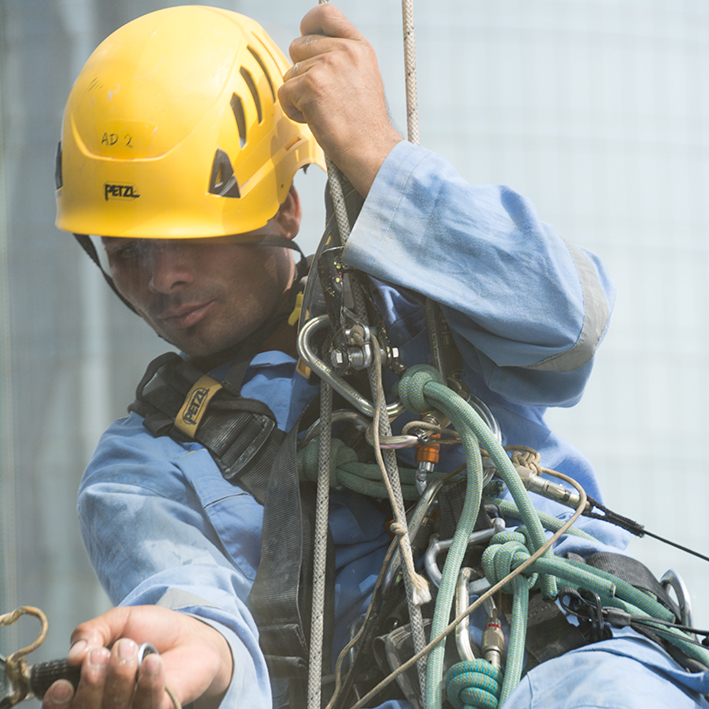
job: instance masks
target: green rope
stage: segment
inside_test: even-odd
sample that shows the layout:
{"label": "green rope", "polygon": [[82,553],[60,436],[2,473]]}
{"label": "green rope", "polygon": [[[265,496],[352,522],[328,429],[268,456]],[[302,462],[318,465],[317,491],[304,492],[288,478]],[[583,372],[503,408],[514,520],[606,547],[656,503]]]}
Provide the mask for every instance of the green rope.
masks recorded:
{"label": "green rope", "polygon": [[[521,515],[515,504],[508,500],[493,496],[483,495],[483,504],[495,504],[499,509],[503,517],[517,519],[521,519]],[[546,530],[553,532],[558,531],[566,521],[544,512],[538,511],[537,514],[541,523]],[[572,526],[565,532],[567,534],[598,543],[599,540],[582,530]]]}
{"label": "green rope", "polygon": [[[509,457],[483,420],[471,406],[435,377],[436,370],[427,365],[419,365],[410,368],[399,383],[398,391],[402,404],[408,409],[417,413],[424,413],[432,408],[440,409],[451,421],[461,437],[464,430],[471,430],[478,440],[480,447],[484,448],[495,464],[500,478],[504,481],[520,513],[520,517],[529,530],[532,543],[535,551],[544,545],[546,538],[536,510]],[[552,576],[542,580],[542,591],[545,598],[556,598],[556,584]],[[550,549],[546,554],[553,554]]]}
{"label": "green rope", "polygon": [[[522,523],[515,533],[505,532],[495,535],[482,556],[483,572],[492,585],[498,583],[524,562],[546,542],[546,530],[557,532],[565,522],[535,509],[507,454],[474,409],[443,384],[440,374],[430,366],[420,365],[408,369],[398,386],[398,394],[405,408],[420,414],[436,408],[448,417],[461,438],[468,468],[466,496],[462,514],[444,564],[430,635],[436,638],[448,624],[458,575],[467,546],[467,541],[476,521],[481,500],[497,505],[504,516],[519,519]],[[456,709],[495,709],[506,700],[518,684],[522,675],[529,593],[533,586],[540,585],[545,598],[556,598],[556,579],[573,588],[585,588],[598,595],[603,605],[616,607],[630,614],[670,621],[674,620],[674,615],[651,596],[609,573],[583,563],[557,557],[549,550],[508,584],[514,598],[504,677],[485,660],[453,665],[443,682],[443,661],[445,637],[429,654],[425,709],[441,709],[444,683],[448,699]],[[336,439],[332,443],[331,484],[344,486],[366,495],[386,497],[378,466],[359,463],[354,452]],[[489,494],[482,495],[482,474],[481,447],[490,455],[513,501]],[[692,643],[687,634],[676,629],[662,628],[670,633],[667,639],[688,656],[709,667],[709,650]],[[318,442],[317,438],[298,454],[299,473],[302,479],[316,479]],[[415,470],[400,469],[405,500],[416,500]],[[565,533],[596,542],[595,537],[571,526]],[[488,484],[486,492],[500,492]]]}
{"label": "green rope", "polygon": [[[419,365],[409,368],[399,383],[398,394],[402,403],[408,410],[421,414],[433,408],[440,410],[450,421],[461,437],[464,446],[468,468],[466,499],[464,510],[477,498],[478,506],[481,498],[482,470],[479,447],[485,448],[498,469],[498,473],[507,486],[528,529],[535,550],[540,548],[546,541],[545,533],[534,508],[520,479],[506,453],[484,422],[471,406],[442,383],[440,374],[432,367],[425,365]],[[439,709],[442,704],[441,686],[442,682],[444,645],[443,640],[430,654],[428,671],[426,709]],[[459,524],[444,567],[445,580],[454,586],[470,532],[466,526]],[[443,630],[448,621],[452,597],[442,576],[431,632],[433,638]],[[547,576],[542,582],[545,597],[556,597],[556,584],[553,577]],[[456,536],[461,540],[462,551],[455,548]],[[470,513],[473,518],[473,526],[478,509]]]}
{"label": "green rope", "polygon": [[494,667],[485,660],[478,659],[473,661],[463,661],[452,666],[446,674],[444,681],[448,700],[455,709],[497,709],[501,689],[502,673],[500,669]]}
{"label": "green rope", "polygon": [[[404,407],[417,413],[424,413],[436,407],[449,419],[460,435],[466,458],[468,471],[465,502],[444,565],[430,632],[432,637],[439,635],[449,622],[450,611],[455,595],[457,579],[467,547],[469,537],[474,528],[480,505],[482,493],[482,461],[479,443],[469,419],[469,411],[473,411],[471,407],[446,387],[439,372],[429,365],[419,365],[409,368],[399,383],[398,392]],[[442,705],[443,667],[446,639],[444,638],[429,654],[427,670],[427,691],[425,701],[426,709],[436,709]],[[443,392],[434,403],[433,397],[424,397],[423,392],[432,386],[434,392]]]}
{"label": "green rope", "polygon": [[[525,570],[525,574],[536,573],[552,575],[560,579],[573,588],[584,588],[598,594],[603,605],[615,607],[634,615],[641,615],[667,621],[674,621],[673,613],[648,594],[607,572],[577,561],[544,555]],[[485,575],[492,584],[499,582],[515,568],[523,563],[530,555],[529,551],[520,540],[509,540],[511,536],[523,537],[515,533],[505,538],[497,539],[500,535],[495,536],[483,554],[482,563]],[[692,643],[687,634],[677,629],[671,629],[667,639],[687,655],[704,665],[709,666],[709,650]],[[512,651],[513,640],[508,651],[508,663],[507,672],[509,672],[509,655]]]}
{"label": "green rope", "polygon": [[[387,488],[382,481],[380,467],[375,464],[360,463],[354,450],[348,447],[340,439],[332,439],[330,462],[330,483],[332,487],[342,486],[364,495],[379,498],[388,498]],[[299,451],[297,457],[298,473],[301,480],[316,482],[318,471],[319,437],[315,437],[307,446]],[[399,468],[404,501],[415,501],[420,498],[416,487],[416,469]],[[430,480],[437,480],[443,477],[442,473],[430,474]]]}

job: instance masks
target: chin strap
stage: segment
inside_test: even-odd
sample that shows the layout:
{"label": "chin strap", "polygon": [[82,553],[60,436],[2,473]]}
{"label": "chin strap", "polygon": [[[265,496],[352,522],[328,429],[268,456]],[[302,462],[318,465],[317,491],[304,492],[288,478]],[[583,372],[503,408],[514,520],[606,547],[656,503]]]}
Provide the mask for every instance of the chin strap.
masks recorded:
{"label": "chin strap", "polygon": [[100,261],[97,250],[89,235],[73,233],[74,236],[83,249],[97,266],[108,284],[113,291],[124,304],[134,313],[139,314],[133,306],[118,290],[112,277],[104,269]]}

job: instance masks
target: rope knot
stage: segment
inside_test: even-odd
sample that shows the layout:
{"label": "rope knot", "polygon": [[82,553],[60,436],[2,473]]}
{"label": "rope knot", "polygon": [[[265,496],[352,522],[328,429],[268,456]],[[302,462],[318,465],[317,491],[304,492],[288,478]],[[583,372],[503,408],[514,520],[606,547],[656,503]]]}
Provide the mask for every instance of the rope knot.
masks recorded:
{"label": "rope knot", "polygon": [[390,525],[390,530],[395,534],[400,537],[407,533],[408,529],[406,525],[399,523],[393,520]]}
{"label": "rope knot", "polygon": [[[493,537],[488,547],[483,553],[482,564],[485,575],[492,585],[499,582],[527,560],[531,555],[527,547],[526,539],[523,534],[516,532],[500,532]],[[538,575],[527,569],[521,575],[529,577],[526,581],[530,589],[535,583]]]}
{"label": "rope knot", "polygon": [[477,659],[473,661],[464,661],[453,665],[447,673],[444,680],[448,700],[455,709],[497,709],[501,689],[502,674],[500,669],[492,666],[487,660]]}
{"label": "rope knot", "polygon": [[445,386],[445,382],[439,371],[430,365],[414,365],[407,370],[398,385],[398,396],[403,406],[408,410],[420,414],[425,413],[432,408],[425,398],[424,391],[426,386],[430,381]]}

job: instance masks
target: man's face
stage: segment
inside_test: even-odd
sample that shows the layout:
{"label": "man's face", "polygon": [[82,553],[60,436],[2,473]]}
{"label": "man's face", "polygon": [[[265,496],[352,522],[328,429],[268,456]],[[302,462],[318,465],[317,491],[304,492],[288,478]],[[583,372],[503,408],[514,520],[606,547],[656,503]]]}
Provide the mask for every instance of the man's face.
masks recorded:
{"label": "man's face", "polygon": [[289,252],[282,248],[230,242],[228,238],[206,239],[136,239],[103,237],[103,242],[109,261],[111,273],[119,291],[158,334],[191,357],[207,357],[239,343],[278,311],[294,275],[293,259]]}

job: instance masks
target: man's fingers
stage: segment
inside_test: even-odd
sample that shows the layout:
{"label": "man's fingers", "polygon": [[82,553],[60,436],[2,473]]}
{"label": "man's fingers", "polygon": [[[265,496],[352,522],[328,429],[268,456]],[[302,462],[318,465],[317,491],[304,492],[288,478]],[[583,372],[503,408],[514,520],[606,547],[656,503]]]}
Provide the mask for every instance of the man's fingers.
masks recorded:
{"label": "man's fingers", "polygon": [[72,703],[73,709],[87,709],[100,706],[104,695],[108,665],[110,658],[110,651],[106,648],[101,647],[90,650],[82,666],[81,679]]}
{"label": "man's fingers", "polygon": [[[83,623],[76,627],[71,636],[71,648],[69,656],[70,661],[83,654],[84,649],[95,647],[109,647],[119,638],[124,636],[124,630],[130,615],[130,609],[125,607],[118,607],[110,610],[98,617]],[[81,641],[85,641],[85,645],[81,645]]]}
{"label": "man's fingers", "polygon": [[126,707],[130,706],[132,696],[135,689],[136,678],[138,671],[137,653],[138,647],[134,641],[126,637],[116,642],[111,651],[105,685],[105,696],[104,707]]}
{"label": "man's fingers", "polygon": [[66,707],[74,696],[74,689],[70,682],[66,680],[58,680],[52,684],[45,694],[42,703],[42,709],[66,709]]}
{"label": "man's fingers", "polygon": [[307,123],[306,111],[308,103],[312,101],[312,92],[303,85],[304,76],[307,71],[304,67],[304,63],[298,63],[288,71],[286,81],[278,88],[278,100],[284,112],[290,119],[300,123]]}
{"label": "man's fingers", "polygon": [[[297,64],[306,60],[330,54],[337,51],[341,51],[346,49],[351,45],[353,49],[358,45],[358,40],[328,37],[320,35],[306,35],[294,39],[289,46],[289,53],[292,61]],[[363,44],[366,40],[361,40]]]}
{"label": "man's fingers", "polygon": [[162,658],[156,654],[145,655],[139,670],[139,676],[132,704],[133,709],[158,709],[166,703],[170,705],[170,701],[165,694],[165,673]]}
{"label": "man's fingers", "polygon": [[365,37],[354,27],[338,7],[329,3],[318,5],[309,11],[302,19],[300,27],[302,36],[311,35],[324,35],[332,37],[361,40]]}

